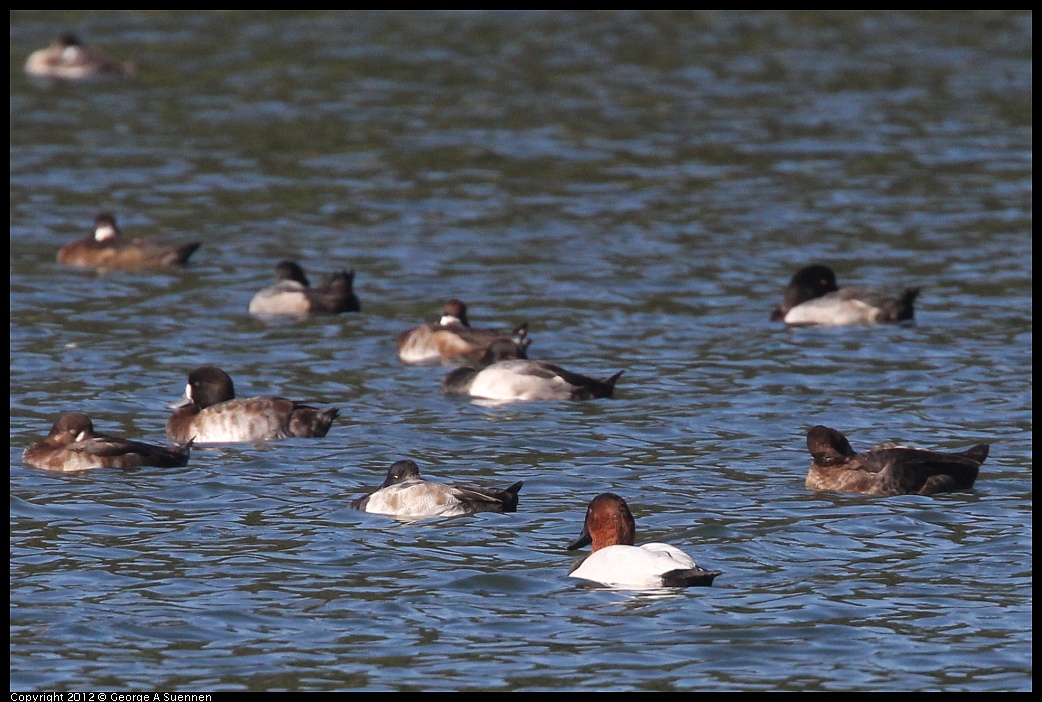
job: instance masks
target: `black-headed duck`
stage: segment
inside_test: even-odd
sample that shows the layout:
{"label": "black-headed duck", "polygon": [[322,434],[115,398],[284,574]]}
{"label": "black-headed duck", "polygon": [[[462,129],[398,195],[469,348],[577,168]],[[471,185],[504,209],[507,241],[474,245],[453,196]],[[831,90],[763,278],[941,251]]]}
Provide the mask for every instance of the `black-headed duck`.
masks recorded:
{"label": "black-headed duck", "polygon": [[549,362],[527,358],[527,344],[520,345],[509,339],[498,339],[489,346],[482,358],[474,367],[460,367],[450,372],[443,380],[443,392],[448,395],[465,395],[495,401],[566,400],[584,400],[613,397],[615,384],[623,371],[606,378],[594,378],[569,371]]}
{"label": "black-headed duck", "polygon": [[834,272],[824,265],[810,265],[799,270],[793,277],[784,292],[783,301],[771,314],[771,321],[782,321],[786,324],[796,326],[833,326],[868,325],[899,322],[913,319],[914,313],[913,303],[920,292],[919,288],[909,288],[899,297],[876,289],[861,287],[850,287],[838,288]]}
{"label": "black-headed duck", "polygon": [[75,34],[66,33],[61,35],[47,47],[32,52],[28,58],[24,67],[26,73],[37,77],[76,80],[105,77],[129,77],[134,75],[135,69],[133,62],[117,62],[99,48],[84,45]]}
{"label": "black-headed duck", "polygon": [[389,469],[385,480],[379,489],[370,494],[353,501],[350,506],[355,509],[410,519],[456,516],[481,512],[516,512],[518,494],[524,482],[519,481],[504,489],[479,487],[470,485],[451,484],[428,481],[421,477],[416,462],[409,460],[402,460],[394,463]]}
{"label": "black-headed duck", "polygon": [[276,275],[278,282],[257,292],[249,304],[249,313],[257,315],[304,315],[312,313],[334,314],[360,311],[360,304],[353,290],[354,271],[343,270],[332,275],[325,285],[312,287],[301,267],[293,261],[283,260],[276,267]]}
{"label": "black-headed duck", "polygon": [[261,396],[242,399],[235,399],[234,385],[229,375],[217,366],[208,365],[195,369],[190,373],[184,396],[167,422],[166,428],[168,439],[175,441],[193,439],[197,443],[219,443],[254,442],[295,437],[308,438],[325,436],[339,412],[338,408],[320,409],[304,403],[274,396]]}

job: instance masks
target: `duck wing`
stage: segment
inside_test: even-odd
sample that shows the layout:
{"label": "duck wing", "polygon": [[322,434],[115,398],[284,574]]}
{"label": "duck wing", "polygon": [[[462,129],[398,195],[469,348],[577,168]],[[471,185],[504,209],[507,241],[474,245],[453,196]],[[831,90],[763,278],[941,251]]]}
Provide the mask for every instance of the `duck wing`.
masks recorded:
{"label": "duck wing", "polygon": [[963,453],[945,453],[923,449],[904,447],[885,448],[873,450],[861,456],[863,464],[875,470],[888,472],[892,483],[904,493],[930,494],[971,488],[978,476],[980,466],[988,451],[987,445],[980,445]]}
{"label": "duck wing", "polygon": [[483,488],[474,486],[458,485],[451,486],[453,496],[474,511],[491,511],[516,512],[518,500],[518,494],[524,482],[519,481],[505,489],[489,488]]}
{"label": "duck wing", "polygon": [[[142,442],[104,435],[96,435],[70,448],[77,452],[108,459],[114,459],[116,467],[132,467],[143,465],[166,467],[175,467],[187,465],[192,441],[171,449]],[[119,459],[126,459],[121,466]]]}

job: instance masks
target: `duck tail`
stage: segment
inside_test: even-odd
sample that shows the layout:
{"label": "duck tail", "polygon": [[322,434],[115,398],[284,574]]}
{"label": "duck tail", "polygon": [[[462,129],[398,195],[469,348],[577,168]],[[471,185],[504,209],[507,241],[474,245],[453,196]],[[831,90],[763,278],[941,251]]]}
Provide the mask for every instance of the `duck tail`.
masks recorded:
{"label": "duck tail", "polygon": [[963,455],[967,456],[978,463],[983,463],[988,457],[990,449],[990,445],[986,444],[979,444],[966,451]]}
{"label": "duck tail", "polygon": [[309,438],[320,438],[325,437],[339,413],[339,408],[332,408],[321,410],[307,406],[300,406],[293,411],[290,418],[289,431],[290,436]]}
{"label": "duck tail", "polygon": [[620,371],[609,377],[600,379],[567,372],[563,377],[574,386],[570,399],[577,400],[588,400],[600,398],[613,398],[615,385],[617,381],[624,371]]}
{"label": "duck tail", "polygon": [[201,246],[201,242],[194,242],[177,247],[176,256],[177,263],[183,265],[187,264],[188,260],[193,253]]}
{"label": "duck tail", "polygon": [[332,275],[327,284],[327,291],[326,300],[331,312],[337,313],[348,312],[360,312],[360,303],[353,290],[354,270],[343,270]]}
{"label": "duck tail", "polygon": [[697,567],[689,569],[679,569],[667,572],[662,575],[663,585],[667,587],[676,587],[711,586],[715,578],[721,574],[721,571],[707,570]]}
{"label": "duck tail", "polygon": [[504,512],[516,512],[519,496],[519,491],[523,485],[523,481],[519,481],[503,490],[503,502]]}
{"label": "duck tail", "polygon": [[895,316],[897,321],[911,320],[914,316],[914,309],[913,304],[920,292],[921,288],[911,288],[906,290],[896,304]]}

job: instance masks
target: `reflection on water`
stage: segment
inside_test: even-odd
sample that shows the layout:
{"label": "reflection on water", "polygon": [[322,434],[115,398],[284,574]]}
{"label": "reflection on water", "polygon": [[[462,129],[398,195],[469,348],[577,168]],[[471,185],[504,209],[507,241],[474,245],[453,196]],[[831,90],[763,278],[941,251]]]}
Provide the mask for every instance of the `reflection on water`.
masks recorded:
{"label": "reflection on water", "polygon": [[[315,12],[11,12],[11,684],[12,690],[139,689],[1031,690],[1031,12]],[[327,438],[194,448],[188,467],[57,475],[22,467],[19,455],[63,411],[82,410],[112,433],[160,443],[168,409],[191,369],[211,362],[228,370],[241,396],[275,394],[342,408]],[[445,368],[402,366],[394,355],[397,334],[434,318],[450,296],[470,302],[487,328],[529,321],[530,355],[576,369],[625,370],[613,400],[486,405],[441,394]],[[891,441],[952,451],[987,442],[993,449],[973,492],[882,499],[806,491],[806,429],[821,422],[869,444]],[[609,489],[627,498],[645,540],[674,543],[725,574],[711,587],[658,596],[588,589],[568,578],[568,545],[591,497]],[[405,523],[349,509],[349,501],[380,483],[389,464],[405,457],[467,484],[526,482],[518,512]],[[922,289],[913,325],[792,330],[767,321],[794,269],[827,262],[845,285]],[[97,274],[60,268],[54,255],[110,209],[129,235],[204,242],[185,271]],[[272,321],[250,317],[246,307],[283,258],[317,276],[352,268],[362,313]],[[138,63],[135,79],[100,83],[40,83],[21,74],[26,55],[68,30]]]}

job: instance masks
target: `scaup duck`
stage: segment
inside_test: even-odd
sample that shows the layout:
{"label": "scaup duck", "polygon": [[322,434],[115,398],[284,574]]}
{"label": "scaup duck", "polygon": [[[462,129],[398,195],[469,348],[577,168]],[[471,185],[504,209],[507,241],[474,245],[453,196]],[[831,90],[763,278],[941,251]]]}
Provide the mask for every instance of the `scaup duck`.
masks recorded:
{"label": "scaup duck", "polygon": [[662,543],[651,543],[635,546],[635,521],[624,499],[614,493],[603,493],[592,500],[587,510],[582,533],[567,549],[574,550],[593,544],[591,553],[574,564],[569,572],[569,577],[582,579],[621,589],[645,589],[671,587],[710,586],[721,571],[707,570],[698,566],[690,556],[674,546]]}
{"label": "scaup duck", "polygon": [[185,265],[192,254],[200,247],[201,243],[173,244],[147,239],[137,238],[129,239],[123,238],[113,215],[104,211],[95,218],[93,234],[65,245],[57,253],[57,262],[64,265],[105,270],[120,269],[124,270],[159,269]]}
{"label": "scaup duck", "polygon": [[782,321],[786,324],[797,326],[815,325],[826,326],[865,325],[900,322],[913,319],[914,314],[913,304],[920,291],[919,287],[908,289],[899,297],[875,289],[860,287],[837,288],[835,273],[828,267],[821,265],[810,265],[799,270],[792,278],[784,293],[783,302],[771,313],[771,321]]}
{"label": "scaup duck", "polygon": [[327,313],[360,312],[360,304],[353,291],[354,271],[342,271],[333,274],[325,285],[312,287],[303,270],[296,262],[285,260],[276,265],[276,275],[278,282],[257,292],[249,304],[249,313],[257,315],[305,315],[311,313]]}
{"label": "scaup duck", "polygon": [[980,466],[988,456],[990,445],[980,444],[962,452],[949,453],[889,444],[880,445],[860,454],[856,453],[842,433],[834,429],[819,425],[810,429],[807,435],[807,448],[814,458],[806,479],[806,486],[811,489],[887,496],[907,494],[931,495],[936,493],[971,489],[978,475]]}
{"label": "scaup duck", "polygon": [[49,434],[44,440],[34,443],[25,449],[22,458],[23,462],[35,468],[63,472],[72,472],[103,468],[129,469],[144,466],[173,467],[185,466],[188,462],[191,444],[190,440],[181,445],[168,448],[94,432],[92,421],[84,413],[70,412],[61,415],[54,424]]}
{"label": "scaup duck", "polygon": [[467,317],[467,305],[454,297],[444,303],[441,317],[438,323],[422,325],[401,333],[396,341],[398,359],[404,363],[413,364],[440,363],[444,365],[463,364],[472,364],[478,361],[492,342],[500,338],[512,338],[519,344],[527,337],[527,321],[510,330],[478,329],[472,328]]}
{"label": "scaup duck", "polygon": [[214,365],[206,365],[190,372],[184,396],[180,402],[174,405],[177,409],[167,421],[166,428],[168,438],[174,441],[192,439],[197,443],[219,443],[254,442],[295,437],[308,438],[325,436],[339,412],[338,408],[320,409],[304,403],[273,396],[262,396],[236,400],[232,380],[226,372]]}
{"label": "scaup duck", "polygon": [[75,34],[66,33],[61,35],[47,47],[32,52],[26,62],[24,69],[26,73],[39,77],[76,80],[100,77],[128,77],[134,75],[135,69],[133,62],[118,63],[98,48],[85,46]]}
{"label": "scaup duck", "polygon": [[417,519],[421,518],[458,516],[480,512],[516,512],[518,494],[524,482],[519,481],[504,489],[490,488],[428,481],[421,477],[416,462],[409,460],[402,460],[394,463],[389,469],[385,480],[377,491],[355,500],[350,504],[352,508],[374,513]]}
{"label": "scaup duck", "polygon": [[569,371],[546,361],[528,359],[526,352],[527,344],[519,344],[509,339],[497,339],[488,348],[480,361],[473,367],[460,367],[450,372],[443,380],[443,392],[448,395],[469,395],[473,397],[498,401],[559,400],[587,400],[597,398],[611,398],[617,381],[623,370],[607,378],[594,378]]}

